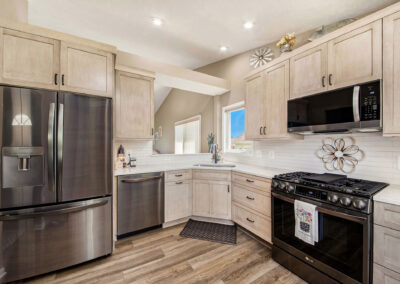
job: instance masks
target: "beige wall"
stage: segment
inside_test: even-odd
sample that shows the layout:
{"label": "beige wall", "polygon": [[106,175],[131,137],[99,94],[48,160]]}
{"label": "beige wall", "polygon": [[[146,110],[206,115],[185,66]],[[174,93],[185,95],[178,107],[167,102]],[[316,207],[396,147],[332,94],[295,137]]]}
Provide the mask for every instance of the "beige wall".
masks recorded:
{"label": "beige wall", "polygon": [[15,21],[23,22],[27,23],[28,19],[28,0],[0,0],[0,17]]}
{"label": "beige wall", "polygon": [[161,125],[163,129],[163,135],[159,140],[155,142],[155,149],[159,151],[163,154],[170,153],[174,153],[175,148],[174,147],[174,123],[197,115],[201,115],[201,152],[203,153],[208,152],[207,136],[210,132],[214,132],[214,97],[176,89],[173,89],[170,93],[157,112],[155,116],[155,128],[157,132],[159,126]]}

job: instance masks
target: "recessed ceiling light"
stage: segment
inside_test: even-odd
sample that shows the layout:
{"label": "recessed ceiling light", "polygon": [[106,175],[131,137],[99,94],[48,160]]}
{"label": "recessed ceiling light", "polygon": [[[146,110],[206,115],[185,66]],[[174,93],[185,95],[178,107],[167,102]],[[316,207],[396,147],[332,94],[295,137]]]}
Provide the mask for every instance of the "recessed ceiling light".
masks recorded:
{"label": "recessed ceiling light", "polygon": [[220,49],[220,51],[224,52],[227,51],[228,47],[226,46],[221,46]]}
{"label": "recessed ceiling light", "polygon": [[157,18],[153,18],[152,21],[153,25],[157,26],[161,26],[163,23],[161,19]]}
{"label": "recessed ceiling light", "polygon": [[247,22],[245,22],[243,26],[244,26],[245,29],[252,29],[254,25],[253,22],[249,21]]}

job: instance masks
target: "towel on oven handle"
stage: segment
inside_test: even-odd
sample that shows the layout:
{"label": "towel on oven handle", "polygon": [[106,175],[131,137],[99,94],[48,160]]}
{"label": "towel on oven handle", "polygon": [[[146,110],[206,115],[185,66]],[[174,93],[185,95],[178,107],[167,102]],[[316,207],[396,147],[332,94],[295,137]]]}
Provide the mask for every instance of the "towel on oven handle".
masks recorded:
{"label": "towel on oven handle", "polygon": [[300,239],[309,244],[314,245],[318,240],[319,233],[318,230],[318,213],[317,209],[315,205],[304,202],[303,201],[295,200],[294,204],[295,216],[295,236]]}

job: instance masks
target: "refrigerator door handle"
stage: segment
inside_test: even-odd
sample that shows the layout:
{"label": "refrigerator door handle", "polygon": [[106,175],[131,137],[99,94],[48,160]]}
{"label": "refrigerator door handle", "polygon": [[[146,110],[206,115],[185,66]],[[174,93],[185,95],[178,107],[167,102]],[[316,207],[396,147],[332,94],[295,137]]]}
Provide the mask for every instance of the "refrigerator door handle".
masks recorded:
{"label": "refrigerator door handle", "polygon": [[64,114],[64,104],[59,104],[58,110],[58,114],[57,143],[57,178],[58,190],[59,194],[61,193],[62,189],[62,174],[63,154],[63,134]]}
{"label": "refrigerator door handle", "polygon": [[66,207],[58,209],[51,209],[43,211],[36,212],[18,213],[5,214],[0,216],[0,221],[7,221],[24,219],[41,217],[51,215],[53,216],[56,215],[71,213],[81,211],[88,209],[97,207],[102,206],[108,203],[108,199],[101,199],[92,202],[81,205],[69,207]]}
{"label": "refrigerator door handle", "polygon": [[54,168],[54,143],[55,121],[55,103],[51,103],[49,107],[49,111],[48,130],[48,151],[47,162],[48,174],[49,190],[51,191],[55,191],[55,187]]}

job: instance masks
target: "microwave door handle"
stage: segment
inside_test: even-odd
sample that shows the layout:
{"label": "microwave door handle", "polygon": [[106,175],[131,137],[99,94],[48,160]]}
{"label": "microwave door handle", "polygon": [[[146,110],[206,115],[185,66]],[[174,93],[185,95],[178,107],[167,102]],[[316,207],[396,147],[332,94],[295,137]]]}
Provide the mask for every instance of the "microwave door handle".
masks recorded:
{"label": "microwave door handle", "polygon": [[360,122],[360,104],[359,106],[360,98],[360,86],[354,86],[353,93],[353,110],[354,122]]}

